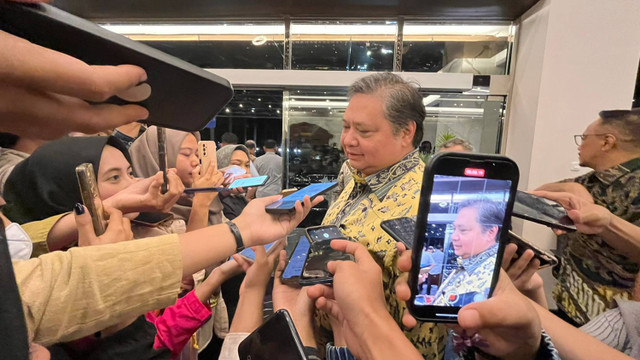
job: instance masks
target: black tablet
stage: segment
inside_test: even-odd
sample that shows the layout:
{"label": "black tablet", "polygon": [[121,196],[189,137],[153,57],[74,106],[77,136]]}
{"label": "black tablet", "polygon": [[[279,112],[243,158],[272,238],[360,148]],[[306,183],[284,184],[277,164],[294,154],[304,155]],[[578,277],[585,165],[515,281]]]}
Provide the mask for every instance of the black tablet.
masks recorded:
{"label": "black tablet", "polygon": [[[203,129],[210,120],[226,105],[233,95],[233,89],[227,80],[186,62],[143,44],[107,30],[91,22],[65,12],[47,4],[23,4],[0,1],[0,29],[34,43],[75,57],[91,65],[113,65],[130,64],[139,66],[146,70],[148,78],[147,82],[151,87],[151,96],[138,104],[148,109],[150,114],[145,123],[185,131],[197,131]],[[113,97],[106,102],[126,105],[126,101]]]}

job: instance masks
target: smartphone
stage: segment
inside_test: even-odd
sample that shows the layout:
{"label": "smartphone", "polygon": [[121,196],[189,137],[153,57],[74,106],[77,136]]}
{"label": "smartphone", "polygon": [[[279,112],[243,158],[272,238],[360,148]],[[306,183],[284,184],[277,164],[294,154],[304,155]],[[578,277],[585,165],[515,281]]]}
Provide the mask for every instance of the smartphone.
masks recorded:
{"label": "smartphone", "polygon": [[227,187],[212,187],[190,188],[184,189],[184,193],[209,192],[218,192],[233,189],[239,187],[244,187],[242,188],[251,187],[257,187],[262,186],[268,181],[268,175],[262,176],[237,179]]}
{"label": "smartphone", "polygon": [[283,197],[286,197],[298,191],[298,189],[296,188],[291,188],[287,189],[283,189],[280,193]]}
{"label": "smartphone", "polygon": [[105,219],[103,205],[100,196],[94,171],[92,163],[84,163],[77,166],[75,170],[83,203],[91,216],[93,227],[97,236],[103,235],[106,230],[107,223]]}
{"label": "smartphone", "polygon": [[289,313],[284,308],[273,313],[265,322],[239,344],[238,349],[239,360],[269,360],[273,359],[286,360],[305,360],[304,347]]}
{"label": "smartphone", "polygon": [[[423,321],[438,322],[456,322],[458,312],[462,306],[489,298],[497,281],[519,177],[518,166],[506,157],[495,155],[447,152],[433,156],[425,169],[416,224],[416,235],[412,255],[412,267],[409,277],[411,297],[407,304],[409,310],[414,317]],[[430,257],[436,259],[427,251],[431,245],[434,249],[443,248],[442,272],[434,284],[420,276],[420,268]],[[444,232],[427,231],[435,227],[446,227]],[[433,285],[437,287],[434,295],[430,290]]]}
{"label": "smartphone", "polygon": [[[250,248],[246,248],[240,252],[239,255],[243,256],[244,258],[248,259],[253,262],[254,260],[255,262],[256,255],[254,251]],[[270,253],[269,251],[277,241],[275,242],[264,245],[264,246],[268,256]]]}
{"label": "smartphone", "polygon": [[529,249],[533,251],[534,257],[540,261],[540,269],[557,265],[558,261],[554,255],[547,251],[542,250],[537,247],[528,241],[516,234],[511,231],[508,231],[508,237],[510,242],[516,244],[518,248],[514,256],[514,260],[519,258],[525,251]]}
{"label": "smartphone", "polygon": [[337,185],[337,182],[327,182],[325,183],[320,183],[312,184],[295,192],[292,194],[273,203],[266,206],[266,211],[270,213],[280,213],[295,212],[295,201],[303,201],[305,196],[308,196],[312,199],[333,188]]}
{"label": "smartphone", "polygon": [[310,242],[312,244],[322,241],[330,241],[334,239],[348,239],[341,231],[339,227],[334,225],[320,225],[306,228],[305,231]]}
{"label": "smartphone", "polygon": [[395,240],[401,242],[405,245],[407,249],[412,249],[414,241],[414,236],[416,224],[415,220],[411,218],[407,217],[401,217],[392,219],[384,220],[381,223],[381,228]]}
{"label": "smartphone", "polygon": [[548,226],[566,231],[575,231],[577,230],[573,222],[569,217],[565,209],[557,202],[521,191],[517,191],[513,212],[513,216]]}
{"label": "smartphone", "polygon": [[161,193],[164,194],[168,191],[168,183],[167,170],[168,166],[166,148],[166,129],[162,127],[157,127],[158,153],[158,158],[159,170],[162,171],[163,177],[163,183],[161,186]]}
{"label": "smartphone", "polygon": [[309,286],[317,284],[332,284],[334,275],[330,273],[327,267],[327,263],[331,261],[338,260],[354,261],[353,255],[333,249],[330,245],[332,239],[348,239],[337,226],[333,225],[320,226],[310,227],[306,229],[307,237],[310,243],[308,255],[303,268],[302,275],[299,280],[299,284],[303,286]]}
{"label": "smartphone", "polygon": [[299,285],[299,280],[302,274],[309,250],[310,244],[306,236],[301,236],[281,276],[282,282],[289,285]]}
{"label": "smartphone", "polygon": [[[130,64],[142,67],[148,73],[146,82],[151,88],[150,96],[144,100],[137,103],[147,108],[150,114],[145,123],[190,132],[201,130],[226,105],[233,95],[231,84],[225,79],[196,66],[141,43],[109,31],[93,23],[46,4],[21,4],[10,1],[0,1],[0,29],[34,43],[75,57],[91,65],[111,65]],[[119,104],[134,103],[114,96],[106,102]]]}
{"label": "smartphone", "polygon": [[214,167],[214,171],[217,170],[217,166],[216,145],[215,141],[198,141],[198,153],[200,160],[201,167],[200,174],[205,174],[211,165]]}
{"label": "smartphone", "polygon": [[142,212],[135,218],[131,222],[141,225],[149,227],[157,227],[162,223],[173,218],[173,214],[169,213],[153,212]]}

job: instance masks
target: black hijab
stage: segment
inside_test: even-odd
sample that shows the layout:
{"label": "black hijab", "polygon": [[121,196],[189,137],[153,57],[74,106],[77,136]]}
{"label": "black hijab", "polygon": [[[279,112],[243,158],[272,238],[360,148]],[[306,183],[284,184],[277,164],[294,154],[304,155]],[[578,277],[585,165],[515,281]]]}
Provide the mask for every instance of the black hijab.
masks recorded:
{"label": "black hijab", "polygon": [[119,140],[112,136],[92,136],[90,137],[69,137],[50,142],[40,147],[28,158],[18,164],[11,173],[6,182],[3,194],[6,202],[3,212],[9,219],[20,224],[45,219],[49,217],[70,211],[76,203],[82,202],[75,171],[76,166],[85,163],[91,163],[97,176],[101,157],[105,145],[110,145],[121,151],[130,164],[131,160],[125,145]]}

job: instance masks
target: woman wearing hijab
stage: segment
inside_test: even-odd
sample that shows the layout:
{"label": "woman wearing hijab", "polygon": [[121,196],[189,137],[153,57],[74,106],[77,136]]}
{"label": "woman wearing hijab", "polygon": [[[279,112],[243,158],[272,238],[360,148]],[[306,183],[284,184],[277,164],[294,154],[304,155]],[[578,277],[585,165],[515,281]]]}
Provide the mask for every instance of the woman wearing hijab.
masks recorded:
{"label": "woman wearing hijab", "polygon": [[[174,171],[169,172],[169,190],[166,195],[160,194],[161,174],[154,174],[150,179],[138,180],[134,179],[131,171],[130,157],[126,148],[117,138],[111,137],[67,137],[46,144],[35,151],[32,156],[17,165],[7,180],[4,196],[7,203],[3,209],[4,214],[13,221],[21,224],[36,244],[47,244],[34,249],[34,254],[67,248],[77,240],[77,232],[75,222],[68,212],[78,203],[82,203],[75,168],[82,163],[91,163],[94,169],[101,198],[105,207],[111,207],[121,210],[124,214],[145,211],[156,211],[172,205],[183,190],[182,185]],[[166,230],[157,235],[166,234]]]}
{"label": "woman wearing hijab", "polygon": [[[205,174],[200,175],[199,160],[197,153],[197,143],[200,138],[199,133],[192,133],[169,129],[166,129],[166,151],[168,168],[176,168],[179,177],[185,187],[196,187],[219,186],[223,183],[222,174],[211,166]],[[188,231],[194,230],[209,225],[222,224],[222,206],[216,192],[196,193],[193,197],[186,195],[181,196],[176,205],[171,208],[171,212],[178,218],[188,222]],[[157,126],[151,126],[131,145],[130,150],[134,170],[138,176],[146,177],[159,172]],[[201,210],[204,208],[204,223]]]}
{"label": "woman wearing hijab", "polygon": [[[246,174],[251,174],[251,163],[248,149],[243,145],[227,145],[219,149],[216,154],[218,165],[221,169],[230,167],[231,166],[239,167],[244,170]],[[225,217],[232,220],[239,215],[247,204],[249,200],[243,195],[232,192],[220,193],[220,200],[222,204]]]}

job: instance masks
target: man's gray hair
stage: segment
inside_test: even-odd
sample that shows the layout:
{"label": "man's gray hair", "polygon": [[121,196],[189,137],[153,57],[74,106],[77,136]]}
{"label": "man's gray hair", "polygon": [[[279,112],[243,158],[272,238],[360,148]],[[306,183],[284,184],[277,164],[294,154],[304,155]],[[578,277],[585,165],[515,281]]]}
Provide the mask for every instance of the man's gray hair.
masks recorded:
{"label": "man's gray hair", "polygon": [[423,138],[423,122],[426,116],[426,111],[424,106],[422,97],[418,92],[417,87],[404,80],[399,76],[392,73],[387,72],[383,73],[378,73],[366,76],[357,80],[349,87],[348,94],[350,100],[355,94],[378,95],[382,97],[383,101],[384,117],[392,123],[396,135],[413,121],[416,125],[416,131],[412,142],[414,147],[418,147]]}
{"label": "man's gray hair", "polygon": [[[503,224],[505,214],[504,213],[504,205],[496,201],[491,200],[487,198],[482,197],[480,198],[466,200],[459,204],[458,208],[458,212],[464,208],[474,208],[477,212],[477,221],[483,229],[483,233],[485,233],[494,227],[498,227],[498,231]],[[496,241],[499,239],[496,236]]]}
{"label": "man's gray hair", "polygon": [[464,140],[459,138],[454,138],[448,141],[447,141],[441,145],[439,150],[444,149],[446,149],[455,146],[462,146],[465,150],[469,152],[473,152],[474,150],[473,146],[467,141]]}

